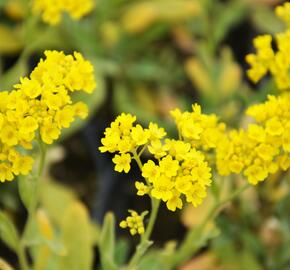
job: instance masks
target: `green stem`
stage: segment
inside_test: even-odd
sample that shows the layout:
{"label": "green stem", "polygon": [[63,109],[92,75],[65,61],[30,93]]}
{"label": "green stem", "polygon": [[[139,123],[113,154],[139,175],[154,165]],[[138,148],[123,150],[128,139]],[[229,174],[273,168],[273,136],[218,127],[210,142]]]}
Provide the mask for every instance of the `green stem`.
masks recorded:
{"label": "green stem", "polygon": [[145,150],[147,146],[147,144],[145,144],[142,148],[138,154],[139,159],[140,157]]}
{"label": "green stem", "polygon": [[152,207],[152,211],[151,211],[148,225],[144,234],[141,239],[141,241],[137,247],[135,252],[128,264],[128,265],[125,270],[136,270],[140,261],[144,254],[151,245],[153,241],[150,241],[150,237],[155,224],[159,208],[160,202],[161,201],[154,198],[151,198]]}
{"label": "green stem", "polygon": [[197,228],[193,229],[190,230],[187,234],[185,239],[170,262],[170,267],[174,268],[182,264],[192,257],[199,249],[200,247],[200,242],[196,243],[193,241],[195,240],[197,236],[201,236],[203,235],[203,231],[206,227],[209,221],[213,220],[218,213],[221,207],[222,207],[229,202],[235,198],[248,188],[251,185],[247,184],[231,193],[227,198],[226,198],[218,202],[212,206],[207,215],[202,222]]}
{"label": "green stem", "polygon": [[160,200],[153,198],[151,199],[152,207],[152,208],[148,224],[145,232],[143,236],[146,240],[149,240],[152,233],[157,216],[159,208],[160,202]]}
{"label": "green stem", "polygon": [[[151,246],[152,242],[150,239],[156,220],[159,208],[160,202],[160,200],[154,198],[150,195],[152,209],[151,210],[149,221],[144,234],[142,235],[141,240],[137,247],[135,252],[128,264],[128,265],[125,270],[133,270],[137,269],[138,263],[139,265],[140,260],[149,247]],[[140,154],[139,152],[139,156],[136,151],[133,151],[133,156],[141,172],[142,172],[142,167],[143,167],[142,163],[140,159]],[[145,179],[148,186],[151,184]],[[144,151],[145,147],[140,151],[141,152]]]}
{"label": "green stem", "polygon": [[27,259],[25,252],[25,248],[22,242],[20,242],[17,253],[19,260],[19,262],[21,270],[30,270],[30,269]]}
{"label": "green stem", "polygon": [[[142,170],[143,166],[140,158],[140,154],[138,155],[136,150],[135,149],[132,153],[135,160],[142,174]],[[145,178],[145,179],[147,186],[151,186],[150,185],[149,181]],[[144,147],[141,151],[146,148]],[[150,193],[149,195],[152,200]]]}
{"label": "green stem", "polygon": [[142,167],[143,167],[142,163],[140,159],[140,156],[138,155],[136,150],[135,149],[132,153],[135,160],[141,172],[142,172]]}
{"label": "green stem", "polygon": [[34,196],[30,206],[29,207],[28,212],[28,216],[24,229],[20,243],[19,251],[18,254],[21,267],[22,270],[28,270],[30,269],[25,252],[25,248],[27,245],[25,238],[27,234],[30,225],[33,221],[37,207],[39,198],[39,190],[40,180],[42,176],[44,167],[46,153],[46,149],[44,144],[39,138],[38,143],[39,143],[40,157],[39,164],[35,185],[36,185],[35,189],[35,193],[32,195]]}

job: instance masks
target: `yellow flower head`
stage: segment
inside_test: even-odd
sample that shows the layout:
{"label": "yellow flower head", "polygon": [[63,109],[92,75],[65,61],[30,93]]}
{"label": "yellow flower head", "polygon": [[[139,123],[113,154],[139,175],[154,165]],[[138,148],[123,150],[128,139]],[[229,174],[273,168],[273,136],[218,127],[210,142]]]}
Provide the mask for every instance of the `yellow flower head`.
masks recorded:
{"label": "yellow flower head", "polygon": [[233,130],[226,135],[221,139],[216,151],[217,165],[218,170],[221,175],[227,175],[231,173],[243,173],[251,184],[255,184],[266,179],[269,174],[275,173],[278,169],[287,170],[290,166],[289,162],[290,148],[290,97],[289,92],[277,97],[269,96],[267,101],[261,104],[254,105],[248,108],[247,114],[255,119],[257,123],[249,125],[246,130],[242,129],[238,131]]}
{"label": "yellow flower head", "polygon": [[[183,113],[178,110],[173,111],[172,113],[179,131],[181,139],[178,140],[166,138],[166,133],[163,128],[159,128],[157,124],[150,123],[148,128],[143,128],[140,124],[134,125],[136,117],[129,114],[122,113],[105,131],[105,136],[101,141],[103,145],[99,148],[101,152],[106,152],[117,153],[113,159],[115,166],[115,170],[119,172],[123,171],[127,173],[130,169],[130,163],[132,158],[136,160],[140,168],[146,184],[140,181],[135,181],[135,186],[137,190],[137,195],[141,196],[146,195],[165,202],[169,210],[174,211],[178,208],[181,209],[183,205],[182,200],[184,198],[195,206],[201,204],[206,194],[206,190],[212,181],[211,169],[206,161],[205,154],[195,148],[209,149],[215,148],[221,134],[225,128],[223,124],[218,123],[218,118],[214,115],[206,115],[201,113],[200,105],[194,104],[192,113],[186,112]],[[155,157],[149,160],[142,165],[139,158],[145,149]]]}
{"label": "yellow flower head", "polygon": [[46,144],[50,144],[60,136],[62,128],[68,128],[76,117],[86,118],[88,111],[87,105],[81,102],[74,103],[71,98],[71,92],[83,90],[88,93],[92,92],[96,85],[94,77],[93,67],[90,62],[84,59],[81,54],[77,53],[73,55],[66,55],[62,52],[52,51],[45,51],[46,59],[41,59],[39,63],[29,76],[20,79],[20,83],[15,85],[13,90],[0,92],[0,181],[13,180],[14,176],[20,174],[25,175],[29,173],[33,164],[33,158],[20,154],[20,147],[31,150],[33,141],[38,137]]}
{"label": "yellow flower head", "polygon": [[76,0],[33,0],[32,4],[33,6],[33,12],[42,16],[43,21],[47,23],[52,25],[56,25],[60,23],[62,15],[62,13],[67,13],[75,20],[77,20],[91,12],[94,6],[94,0],[84,0],[80,1]]}
{"label": "yellow flower head", "polygon": [[255,83],[256,83],[269,72],[272,75],[279,90],[289,90],[290,86],[290,78],[289,74],[290,64],[290,58],[289,54],[290,44],[290,3],[286,3],[282,6],[278,6],[275,11],[280,18],[286,22],[287,28],[284,32],[276,34],[274,37],[274,42],[277,48],[275,52],[272,46],[273,40],[272,36],[268,35],[263,35],[259,36],[254,39],[254,46],[256,50],[256,54],[250,54],[246,56],[246,60],[250,66],[250,68],[247,72],[248,77]]}
{"label": "yellow flower head", "polygon": [[144,217],[147,213],[148,212],[143,212],[140,216],[136,211],[130,210],[127,211],[131,214],[126,219],[120,222],[120,227],[124,229],[127,228],[129,229],[131,235],[135,235],[137,234],[141,235],[144,234],[145,231],[143,221]]}

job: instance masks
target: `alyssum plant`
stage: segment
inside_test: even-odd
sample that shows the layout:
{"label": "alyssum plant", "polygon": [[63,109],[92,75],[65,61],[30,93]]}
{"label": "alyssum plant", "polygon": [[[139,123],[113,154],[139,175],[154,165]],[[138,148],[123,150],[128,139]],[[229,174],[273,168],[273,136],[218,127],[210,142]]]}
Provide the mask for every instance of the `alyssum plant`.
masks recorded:
{"label": "alyssum plant", "polygon": [[[179,246],[157,251],[156,259],[159,269],[173,269],[182,264],[195,254],[213,234],[208,232],[207,225],[213,220],[224,205],[238,196],[251,185],[255,185],[280,170],[287,170],[290,166],[290,96],[289,92],[290,80],[289,72],[290,60],[289,55],[290,37],[289,30],[276,35],[277,49],[276,53],[271,46],[271,36],[267,35],[258,37],[253,41],[258,53],[246,57],[251,66],[248,75],[252,80],[257,81],[269,72],[273,75],[278,89],[284,90],[277,96],[269,96],[264,103],[251,105],[245,113],[253,119],[247,127],[236,130],[229,129],[213,114],[203,114],[199,105],[194,103],[191,112],[183,112],[178,109],[171,111],[178,133],[178,138],[169,138],[165,130],[152,122],[145,128],[136,123],[136,117],[130,114],[121,113],[105,132],[100,151],[114,153],[113,161],[116,171],[128,173],[131,167],[131,162],[136,162],[140,170],[140,178],[134,182],[138,196],[148,196],[151,201],[151,208],[139,213],[129,209],[129,216],[119,223],[121,227],[129,229],[131,235],[140,235],[140,241],[134,253],[125,265],[119,265],[115,259],[114,218],[111,213],[106,216],[99,241],[99,247],[102,268],[106,270],[121,269],[149,269],[144,266],[147,252],[152,245],[151,234],[157,219],[160,203],[165,203],[169,211],[181,210],[185,204],[191,204],[196,207],[201,204],[209,192],[213,193],[215,202],[203,221],[198,227],[189,230],[184,240]],[[70,93],[81,90],[91,94],[96,85],[93,73],[93,65],[79,54],[69,55],[55,51],[45,51],[46,58],[41,60],[29,77],[22,78],[12,91],[0,92],[0,182],[10,181],[19,176],[19,190],[20,196],[28,212],[28,218],[21,236],[12,229],[4,214],[0,214],[0,235],[2,240],[17,253],[22,270],[37,269],[33,263],[34,255],[32,247],[38,244],[27,240],[39,203],[39,190],[45,159],[46,145],[55,142],[59,137],[63,128],[68,128],[76,117],[86,118],[88,111],[87,106],[81,102],[74,103]],[[222,197],[223,178],[231,174],[240,174],[248,180],[243,186],[233,187],[226,197]],[[286,4],[277,8],[277,14],[289,24],[290,18],[290,4]],[[34,163],[35,148],[39,155],[39,163]],[[142,163],[141,156],[147,154],[146,162]]]}

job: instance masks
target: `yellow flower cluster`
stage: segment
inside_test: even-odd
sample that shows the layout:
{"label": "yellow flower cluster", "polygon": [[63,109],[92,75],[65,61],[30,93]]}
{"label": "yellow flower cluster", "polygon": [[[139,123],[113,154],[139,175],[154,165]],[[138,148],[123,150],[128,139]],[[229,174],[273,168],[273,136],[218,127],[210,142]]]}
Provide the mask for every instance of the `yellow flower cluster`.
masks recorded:
{"label": "yellow flower cluster", "polygon": [[192,112],[185,112],[181,113],[179,109],[175,109],[171,114],[175,120],[180,136],[185,140],[189,141],[194,147],[201,147],[206,150],[216,147],[220,137],[221,137],[226,127],[224,123],[219,123],[216,115],[212,114],[208,115],[201,112],[201,107],[195,103],[192,107]]}
{"label": "yellow flower cluster", "polygon": [[142,185],[139,181],[135,183],[139,196],[148,193],[155,198],[166,202],[166,205],[169,210],[174,211],[178,208],[181,209],[183,205],[182,199],[182,195],[185,195],[186,201],[196,207],[197,205],[201,204],[206,195],[206,189],[211,183],[211,169],[208,165],[202,152],[198,151],[188,143],[180,140],[166,139],[164,144],[160,147],[162,150],[158,152],[149,148],[149,152],[154,153],[155,159],[158,155],[158,162],[156,163],[152,160],[147,161],[142,168],[142,175],[146,180],[147,184]]}
{"label": "yellow flower cluster", "polygon": [[286,171],[290,166],[290,95],[287,93],[278,97],[269,96],[267,101],[262,104],[254,105],[248,108],[247,114],[255,119],[256,123],[250,124],[246,130],[232,131],[221,140],[217,148],[216,159],[217,157],[217,166],[218,170],[221,175],[227,175],[231,173],[243,173],[251,184],[256,184],[260,181],[265,180],[268,175],[276,172],[280,168]]}
{"label": "yellow flower cluster", "polygon": [[11,180],[18,174],[27,174],[31,169],[34,160],[28,156],[23,156],[17,148],[20,147],[27,149],[32,149],[32,143],[37,137],[47,144],[51,144],[54,140],[58,139],[62,128],[68,128],[75,117],[85,118],[88,113],[88,107],[82,102],[73,103],[70,96],[70,92],[82,90],[91,93],[96,86],[93,73],[93,66],[78,53],[74,53],[74,56],[55,51],[45,51],[46,60],[41,59],[39,63],[29,77],[21,78],[20,83],[14,86],[15,90],[0,92],[0,181]]}
{"label": "yellow flower cluster", "polygon": [[82,17],[89,13],[93,9],[94,5],[94,0],[84,0],[80,1],[76,0],[33,0],[33,12],[37,14],[41,14],[43,21],[49,24],[54,25],[59,24],[61,20],[62,14],[64,12],[68,13],[74,20],[78,20]]}
{"label": "yellow flower cluster", "polygon": [[290,3],[286,3],[282,6],[278,6],[276,9],[276,14],[286,22],[288,26],[288,28],[285,32],[279,33],[275,35],[275,40],[277,51],[274,51],[272,47],[272,36],[268,35],[263,35],[258,37],[254,39],[254,46],[257,52],[256,54],[250,54],[246,56],[246,60],[251,66],[247,73],[249,77],[252,81],[256,83],[264,76],[265,76],[269,71],[274,78],[278,89],[283,90],[290,90],[290,78],[289,74],[290,64],[290,58],[289,54],[290,46]]}
{"label": "yellow flower cluster", "polygon": [[[101,141],[103,145],[99,148],[101,152],[109,152],[113,153],[118,152],[113,159],[115,166],[115,171],[129,173],[131,160],[135,159],[139,164],[142,174],[146,181],[146,184],[141,181],[136,181],[135,184],[137,191],[137,195],[142,196],[146,194],[150,196],[165,202],[169,210],[174,211],[183,206],[182,197],[184,196],[187,202],[196,206],[202,203],[203,199],[206,195],[206,189],[211,183],[211,169],[205,159],[205,155],[196,149],[200,147],[207,149],[216,147],[217,141],[225,127],[218,123],[216,116],[212,115],[203,115],[198,105],[194,105],[192,113],[186,112],[182,113],[177,109],[171,112],[176,122],[180,135],[180,140],[165,138],[166,134],[164,128],[159,128],[157,124],[150,123],[148,128],[144,128],[139,124],[133,125],[137,118],[129,114],[121,114],[105,131],[105,136]],[[140,164],[140,155],[146,150],[155,157],[147,161],[144,165]]]}
{"label": "yellow flower cluster", "polygon": [[159,128],[156,124],[150,123],[148,129],[144,129],[141,125],[137,124],[136,126],[133,125],[136,120],[136,117],[129,114],[125,114],[123,113],[117,117],[115,121],[111,123],[110,127],[105,129],[105,137],[101,141],[103,145],[99,148],[102,153],[107,151],[111,153],[118,152],[119,154],[114,155],[113,161],[115,164],[115,170],[119,172],[123,172],[128,173],[130,169],[130,164],[132,159],[132,155],[138,147],[146,145],[150,142],[160,139],[166,135],[166,133],[163,128]]}
{"label": "yellow flower cluster", "polygon": [[143,219],[146,214],[146,213],[141,214],[143,215],[138,215],[137,211],[129,210],[127,211],[131,214],[126,219],[120,222],[120,227],[124,229],[127,228],[129,229],[131,235],[139,234],[140,235],[144,234],[145,230],[144,228]]}

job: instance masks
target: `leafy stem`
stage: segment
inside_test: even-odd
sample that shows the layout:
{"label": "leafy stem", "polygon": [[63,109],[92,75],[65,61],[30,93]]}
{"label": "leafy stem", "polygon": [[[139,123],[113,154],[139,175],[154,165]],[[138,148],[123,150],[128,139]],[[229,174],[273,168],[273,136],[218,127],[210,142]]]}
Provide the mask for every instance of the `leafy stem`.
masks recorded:
{"label": "leafy stem", "polygon": [[27,212],[28,210],[28,216],[24,229],[20,242],[18,252],[19,262],[22,270],[29,270],[30,268],[27,259],[25,249],[26,245],[27,247],[26,238],[27,234],[35,216],[35,214],[37,207],[39,198],[40,180],[42,176],[44,168],[46,153],[46,148],[44,143],[39,139],[38,141],[40,158],[38,168],[37,175],[34,179],[35,182],[30,184],[36,185],[35,186],[35,192],[34,192],[30,195],[33,196],[30,204],[28,207]]}
{"label": "leafy stem", "polygon": [[[146,228],[145,233],[142,235],[141,240],[137,247],[135,252],[128,264],[128,265],[125,270],[133,270],[137,269],[138,263],[139,265],[140,260],[149,247],[151,246],[153,242],[150,239],[156,220],[158,213],[160,202],[161,201],[157,199],[150,196],[151,202],[151,211],[148,224]],[[136,161],[137,164],[141,171],[142,171],[142,163],[140,159],[140,155],[137,155],[136,150],[134,153],[133,151],[133,156]],[[146,182],[148,182],[147,179]]]}
{"label": "leafy stem", "polygon": [[151,198],[152,207],[151,211],[148,225],[144,234],[141,238],[139,245],[138,245],[134,254],[129,262],[127,267],[126,270],[133,270],[137,269],[138,263],[139,265],[140,260],[149,247],[151,246],[153,242],[151,240],[150,242],[150,237],[155,224],[159,208],[160,202],[161,201],[154,198]]}
{"label": "leafy stem", "polygon": [[209,222],[215,218],[221,208],[226,204],[235,198],[247,189],[250,185],[248,183],[243,186],[239,188],[232,193],[224,199],[217,201],[208,212],[208,213],[200,225],[196,228],[190,230],[187,234],[183,242],[180,247],[170,261],[170,267],[174,268],[175,267],[185,262],[198,251],[200,247],[199,243],[202,243],[202,239],[195,244],[196,237],[199,237],[203,235],[203,232]]}

